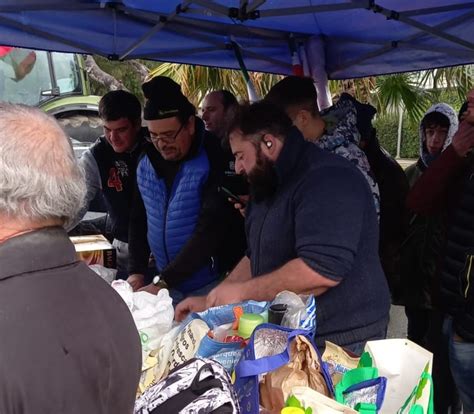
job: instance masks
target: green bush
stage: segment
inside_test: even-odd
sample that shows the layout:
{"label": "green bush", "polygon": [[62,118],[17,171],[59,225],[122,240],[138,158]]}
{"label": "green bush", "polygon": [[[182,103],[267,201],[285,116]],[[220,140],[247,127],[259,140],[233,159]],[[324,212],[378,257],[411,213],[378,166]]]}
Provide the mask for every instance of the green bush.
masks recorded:
{"label": "green bush", "polygon": [[419,158],[419,125],[409,121],[407,118],[404,118],[402,128],[401,158]]}
{"label": "green bush", "polygon": [[[398,125],[399,119],[397,115],[387,115],[378,116],[374,122],[374,126],[377,130],[377,135],[381,144],[392,156],[396,157],[398,130]],[[413,123],[405,116],[402,123],[401,158],[418,158],[419,154],[419,140],[418,125]]]}
{"label": "green bush", "polygon": [[385,148],[392,156],[396,155],[397,142],[398,126],[398,117],[391,115],[386,115],[382,116],[378,115],[373,124],[377,131],[377,136],[379,140],[381,146]]}
{"label": "green bush", "polygon": [[[394,114],[386,114],[382,115],[378,115],[373,124],[377,131],[377,135],[381,144],[392,156],[396,156],[399,116]],[[411,121],[404,115],[402,127],[401,158],[419,158],[419,123],[421,119],[417,122]],[[432,100],[432,104],[439,102],[444,102],[452,106],[457,113],[463,103],[455,91],[442,91],[438,94],[433,94]]]}

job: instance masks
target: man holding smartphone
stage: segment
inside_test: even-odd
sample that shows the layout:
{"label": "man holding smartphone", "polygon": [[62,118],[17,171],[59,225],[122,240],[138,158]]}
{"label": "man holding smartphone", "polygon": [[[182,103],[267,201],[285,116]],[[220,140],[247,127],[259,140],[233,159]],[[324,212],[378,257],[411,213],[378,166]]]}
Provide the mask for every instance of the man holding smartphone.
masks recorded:
{"label": "man holding smartphone", "polygon": [[[438,350],[434,349],[436,367],[436,355],[448,354],[450,367],[465,413],[474,413],[474,346],[474,223],[474,89],[468,93],[466,102],[461,111],[459,128],[452,138],[452,143],[433,161],[416,182],[407,198],[407,208],[419,214],[427,214],[444,213],[447,218],[446,242],[437,271],[438,297],[433,298],[433,306],[444,315],[443,333],[446,339]],[[445,342],[449,349],[445,349]]]}
{"label": "man holding smartphone", "polygon": [[323,346],[325,339],[344,346],[356,353],[361,352],[367,340],[385,338],[390,306],[390,296],[378,255],[378,222],[371,192],[365,178],[349,161],[323,151],[305,140],[282,110],[268,103],[261,102],[243,108],[230,135],[230,144],[236,160],[236,171],[246,177],[250,184],[251,199],[246,211],[247,253],[226,279],[206,296],[185,299],[176,309],[176,317],[179,321],[190,312],[224,304],[235,303],[245,300],[272,300],[280,291],[289,290],[299,294],[311,292],[318,296],[317,346]]}
{"label": "man holding smartphone", "polygon": [[212,134],[219,142],[222,149],[225,165],[224,176],[220,192],[233,205],[236,210],[232,218],[229,223],[228,233],[231,239],[228,243],[227,249],[221,253],[222,260],[228,263],[228,266],[233,267],[243,254],[247,246],[246,242],[243,217],[245,214],[245,209],[248,198],[248,184],[244,177],[236,173],[235,168],[235,160],[228,143],[227,136],[229,123],[233,118],[238,107],[238,102],[235,96],[230,92],[226,90],[217,90],[207,94],[202,103],[202,117],[206,130]]}

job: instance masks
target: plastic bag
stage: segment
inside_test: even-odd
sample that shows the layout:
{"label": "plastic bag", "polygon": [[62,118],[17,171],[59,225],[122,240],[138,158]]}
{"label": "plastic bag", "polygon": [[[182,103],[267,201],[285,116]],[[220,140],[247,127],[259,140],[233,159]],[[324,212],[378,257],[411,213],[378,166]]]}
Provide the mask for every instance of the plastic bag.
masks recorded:
{"label": "plastic bag", "polygon": [[278,304],[287,304],[287,310],[282,320],[281,325],[292,329],[305,329],[314,332],[316,331],[316,303],[313,295],[299,295],[293,292],[287,291],[283,291],[277,294],[271,305]]}
{"label": "plastic bag", "polygon": [[348,406],[360,412],[365,412],[360,408],[373,412],[378,412],[382,406],[385,396],[387,378],[379,376],[378,369],[374,367],[360,367],[346,372],[339,383],[335,386],[335,399],[339,402]]}
{"label": "plastic bag", "polygon": [[[242,413],[258,413],[260,395],[259,388],[259,378],[264,374],[275,371],[291,362],[292,344],[296,337],[304,337],[304,347],[296,348],[296,352],[303,351],[306,362],[306,355],[310,356],[312,368],[319,370],[329,394],[332,394],[332,384],[325,364],[321,362],[319,352],[312,341],[312,333],[305,330],[293,330],[271,324],[263,324],[256,327],[251,338],[244,351],[240,360],[235,369],[235,387],[241,406]],[[308,367],[303,366],[303,372],[307,377]],[[314,384],[316,377],[309,380]],[[287,395],[283,395],[281,401],[285,399]],[[316,369],[316,362],[320,364]],[[295,343],[293,347],[299,344]]]}
{"label": "plastic bag", "polygon": [[332,379],[333,385],[337,385],[340,381],[345,373],[350,370],[357,368],[359,363],[360,358],[351,356],[341,347],[326,340],[325,345],[325,350],[322,356],[323,361],[326,362]]}
{"label": "plastic bag", "polygon": [[168,360],[170,357],[171,351],[174,345],[179,332],[180,327],[177,326],[173,328],[166,334],[162,337],[160,345],[158,349],[151,351],[146,360],[143,361],[142,372],[139,383],[138,391],[138,395],[142,394],[147,389],[157,383],[168,374],[169,368]]}
{"label": "plastic bag", "polygon": [[301,335],[294,338],[289,347],[290,360],[289,363],[270,372],[265,375],[260,383],[260,401],[262,406],[270,410],[280,412],[284,406],[284,402],[291,393],[292,388],[296,386],[306,386],[319,392],[324,395],[329,396],[330,392],[324,378],[322,371],[320,358],[315,349],[308,339]]}
{"label": "plastic bag", "polygon": [[145,361],[151,351],[157,349],[160,345],[162,337],[170,331],[173,325],[174,311],[172,304],[172,300],[169,295],[168,290],[162,289],[155,295],[145,292],[133,292],[132,287],[125,281],[120,280],[112,282],[112,287],[117,291],[124,300],[131,312],[141,339],[142,347],[142,360]]}
{"label": "plastic bag", "polygon": [[[268,302],[258,302],[250,300],[242,303],[226,305],[210,308],[202,312],[191,314],[183,323],[183,330],[190,321],[198,319],[203,321],[207,324],[208,330],[213,330],[224,325],[234,322],[236,318],[235,313],[236,308],[241,308],[244,313],[251,313],[260,314],[266,310],[268,306]],[[195,357],[208,358],[214,360],[222,364],[228,372],[232,372],[242,353],[243,349],[241,342],[222,342],[205,334],[200,341]]]}
{"label": "plastic bag", "polygon": [[95,265],[90,265],[89,268],[95,272],[97,274],[105,281],[109,284],[110,284],[114,281],[116,277],[117,271],[116,269],[107,268],[99,264],[93,264]]}

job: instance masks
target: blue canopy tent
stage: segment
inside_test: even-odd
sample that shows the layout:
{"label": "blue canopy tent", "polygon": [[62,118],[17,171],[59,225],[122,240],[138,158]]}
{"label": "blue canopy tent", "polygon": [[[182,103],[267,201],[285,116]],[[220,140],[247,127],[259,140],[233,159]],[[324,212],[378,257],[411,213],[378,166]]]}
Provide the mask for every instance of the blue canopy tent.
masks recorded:
{"label": "blue canopy tent", "polygon": [[327,79],[341,79],[472,63],[474,59],[474,1],[460,2],[453,0],[296,0],[132,0],[110,1],[88,0],[0,0],[0,44],[57,51],[92,53],[115,59],[138,58],[239,69],[238,55],[242,56],[248,70],[286,74],[292,73],[292,57],[299,56],[300,62],[313,77],[321,90]]}

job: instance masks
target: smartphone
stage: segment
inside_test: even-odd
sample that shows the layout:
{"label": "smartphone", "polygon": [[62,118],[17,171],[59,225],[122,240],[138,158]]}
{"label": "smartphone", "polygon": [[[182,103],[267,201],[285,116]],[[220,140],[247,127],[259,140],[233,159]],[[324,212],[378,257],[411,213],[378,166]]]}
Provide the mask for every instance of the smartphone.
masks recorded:
{"label": "smartphone", "polygon": [[224,187],[219,187],[219,191],[223,193],[228,197],[232,199],[235,203],[238,203],[242,205],[243,206],[245,206],[245,202],[239,197],[233,193],[228,189]]}

